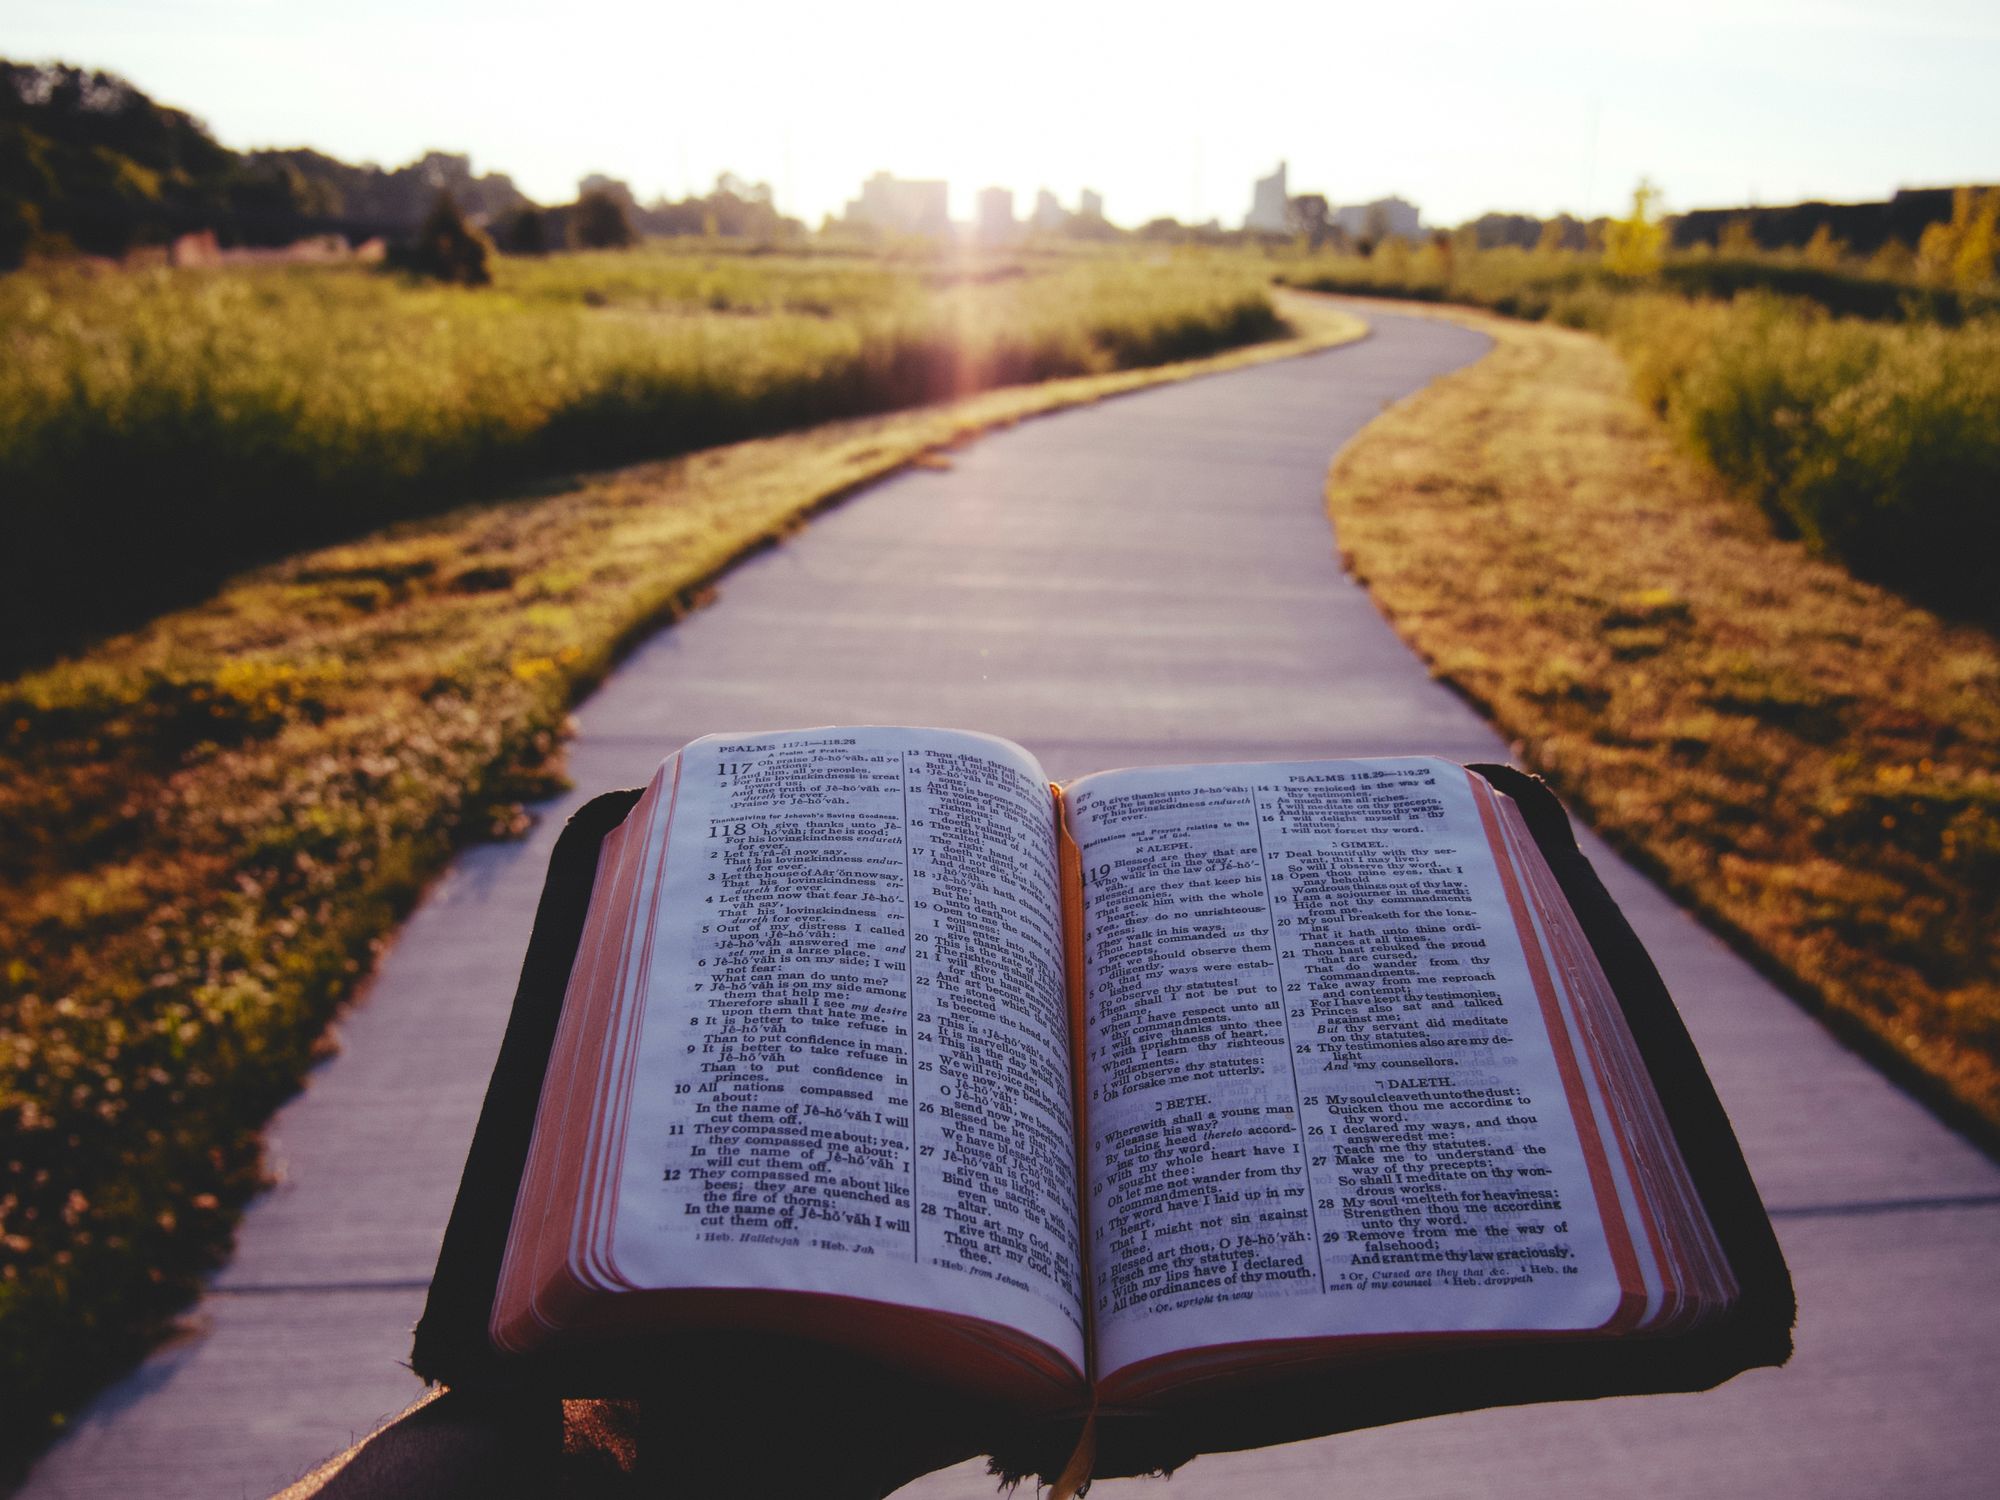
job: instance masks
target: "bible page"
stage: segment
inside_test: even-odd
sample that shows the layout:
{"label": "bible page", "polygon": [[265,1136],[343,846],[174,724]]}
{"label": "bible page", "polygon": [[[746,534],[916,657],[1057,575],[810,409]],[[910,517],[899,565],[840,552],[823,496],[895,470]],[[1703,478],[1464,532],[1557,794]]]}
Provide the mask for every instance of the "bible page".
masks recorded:
{"label": "bible page", "polygon": [[1084,1369],[1074,1136],[1053,795],[1043,774],[1024,750],[988,736],[934,730],[863,728],[707,737],[682,751],[637,1057],[638,1079],[615,1182],[610,1261],[633,1287],[748,1287],[844,1295],[980,1318],[1029,1334]]}
{"label": "bible page", "polygon": [[1607,1231],[1591,1155],[1572,1118],[1571,1092],[1466,770],[1443,761],[1402,759],[1146,769],[1089,776],[1066,790],[1065,812],[1084,870],[1087,1223],[1099,1377],[1171,1352],[1275,1339],[1603,1327],[1627,1305],[1629,1245],[1621,1222]]}

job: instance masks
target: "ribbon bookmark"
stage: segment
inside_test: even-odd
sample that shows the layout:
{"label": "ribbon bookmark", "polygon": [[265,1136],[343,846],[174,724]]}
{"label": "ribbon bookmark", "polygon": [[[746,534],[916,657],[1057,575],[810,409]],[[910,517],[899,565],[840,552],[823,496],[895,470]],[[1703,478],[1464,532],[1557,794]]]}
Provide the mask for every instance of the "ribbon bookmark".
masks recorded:
{"label": "ribbon bookmark", "polygon": [[1071,1456],[1048,1493],[1048,1500],[1075,1500],[1090,1483],[1095,1462],[1097,1443],[1097,1409],[1094,1396],[1092,1404]]}

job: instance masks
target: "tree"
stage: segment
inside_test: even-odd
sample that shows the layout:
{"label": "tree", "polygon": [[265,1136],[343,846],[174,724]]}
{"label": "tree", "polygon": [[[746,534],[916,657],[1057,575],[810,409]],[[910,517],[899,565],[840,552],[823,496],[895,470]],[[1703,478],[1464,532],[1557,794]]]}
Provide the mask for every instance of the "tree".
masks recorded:
{"label": "tree", "polygon": [[1390,238],[1390,222],[1387,205],[1379,201],[1368,204],[1363,214],[1362,243],[1362,254],[1371,255]]}
{"label": "tree", "polygon": [[571,247],[583,249],[623,248],[634,244],[638,237],[624,203],[608,191],[585,191],[569,214],[568,237]]}
{"label": "tree", "polygon": [[1287,201],[1286,214],[1288,226],[1296,236],[1304,238],[1309,252],[1319,250],[1327,237],[1331,216],[1331,210],[1325,195],[1320,193],[1292,195]]}
{"label": "tree", "polygon": [[599,194],[616,200],[629,213],[637,208],[637,200],[629,184],[622,180],[599,173],[589,173],[578,182],[578,199]]}
{"label": "tree", "polygon": [[412,247],[396,261],[401,268],[445,282],[468,286],[480,286],[490,283],[493,245],[483,232],[466,221],[451,193],[441,190]]}
{"label": "tree", "polygon": [[493,222],[493,238],[498,249],[507,254],[535,256],[546,254],[551,247],[547,218],[541,210],[531,205],[515,209],[502,215]]}
{"label": "tree", "polygon": [[235,155],[215,142],[190,115],[159,105],[120,77],[59,64],[18,64],[0,60],[0,221],[0,263],[13,263],[24,255],[73,248],[100,255],[119,256],[137,244],[156,243],[215,216]]}
{"label": "tree", "polygon": [[1822,222],[1816,226],[1801,253],[1801,257],[1807,265],[1821,269],[1839,269],[1848,256],[1848,245],[1834,235],[1829,224]]}
{"label": "tree", "polygon": [[1434,279],[1444,286],[1449,286],[1454,272],[1457,246],[1452,235],[1442,230],[1433,232],[1418,254],[1417,259],[1423,279]]}
{"label": "tree", "polygon": [[1867,262],[1867,270],[1872,275],[1887,280],[1907,280],[1914,273],[1915,257],[1908,245],[1892,235],[1882,243]]}
{"label": "tree", "polygon": [[1605,266],[1615,274],[1634,277],[1650,276],[1658,272],[1663,260],[1665,229],[1656,212],[1661,195],[1649,180],[1642,178],[1635,188],[1631,211],[1626,218],[1610,221],[1605,228]]}
{"label": "tree", "polygon": [[19,266],[42,236],[41,214],[38,204],[0,197],[0,271]]}
{"label": "tree", "polygon": [[343,206],[338,188],[332,183],[308,177],[295,162],[276,157],[261,161],[241,157],[226,186],[230,206],[237,216],[290,226],[303,218],[330,218],[339,216]]}
{"label": "tree", "polygon": [[1756,238],[1751,220],[1747,215],[1737,214],[1727,220],[1717,238],[1717,250],[1719,254],[1733,258],[1745,258],[1757,255],[1762,248]]}
{"label": "tree", "polygon": [[1972,291],[1986,285],[1995,275],[1996,252],[2000,252],[2000,187],[1979,191],[1962,186],[1954,191],[1952,219],[1947,223],[1933,223],[1924,230],[1916,251],[1917,273],[1926,281]]}

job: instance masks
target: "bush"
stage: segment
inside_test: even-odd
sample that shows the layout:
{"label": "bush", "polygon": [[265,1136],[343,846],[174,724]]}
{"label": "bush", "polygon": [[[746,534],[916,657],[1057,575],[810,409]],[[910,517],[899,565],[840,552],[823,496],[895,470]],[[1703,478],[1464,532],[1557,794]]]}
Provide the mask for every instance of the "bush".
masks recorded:
{"label": "bush", "polygon": [[[1301,259],[1280,271],[1280,280],[1312,289],[1459,302],[1610,335],[1627,357],[1640,391],[1719,474],[1755,500],[1785,534],[1800,536],[1856,573],[1951,613],[2000,622],[1989,562],[2000,536],[2000,300],[1992,290],[1930,286],[1747,250],[1727,235],[1729,255],[1684,255],[1643,279],[1614,274],[1607,263],[1567,253],[1502,248],[1438,258],[1323,256]],[[1990,228],[1961,194],[1964,237],[1982,254]]]}
{"label": "bush", "polygon": [[1626,218],[1611,221],[1606,225],[1604,259],[1606,267],[1614,274],[1634,278],[1650,277],[1658,272],[1663,262],[1666,232],[1656,212],[1660,193],[1643,178],[1634,191],[1631,210]]}
{"label": "bush", "polygon": [[1746,292],[1762,291],[1814,304],[1832,314],[1886,322],[1931,322],[1954,325],[1971,316],[2000,311],[2000,304],[1991,296],[1917,285],[1909,281],[1813,264],[1796,264],[1769,257],[1702,257],[1670,262],[1659,273],[1663,286],[1689,298],[1727,300]]}
{"label": "bush", "polygon": [[606,192],[597,191],[584,194],[570,211],[568,218],[568,236],[573,249],[620,249],[637,243],[638,236],[625,206],[619,199]]}
{"label": "bush", "polygon": [[1954,330],[1931,325],[1886,326],[1839,319],[1770,297],[1743,297],[1730,304],[1691,304],[1658,298],[1630,302],[1613,320],[1614,339],[1628,356],[1640,391],[1720,474],[1755,498],[1777,524],[1866,577],[1948,610],[2000,618],[1992,596],[1992,559],[2000,545],[2000,319],[1985,319]]}
{"label": "bush", "polygon": [[467,221],[449,192],[441,192],[421,228],[413,245],[399,252],[393,262],[398,268],[445,283],[466,286],[486,286],[492,281],[491,262],[494,246],[482,231]]}
{"label": "bush", "polygon": [[498,249],[508,255],[537,256],[546,254],[553,248],[549,242],[547,217],[542,210],[531,205],[519,208],[499,217],[494,225],[493,238]]}

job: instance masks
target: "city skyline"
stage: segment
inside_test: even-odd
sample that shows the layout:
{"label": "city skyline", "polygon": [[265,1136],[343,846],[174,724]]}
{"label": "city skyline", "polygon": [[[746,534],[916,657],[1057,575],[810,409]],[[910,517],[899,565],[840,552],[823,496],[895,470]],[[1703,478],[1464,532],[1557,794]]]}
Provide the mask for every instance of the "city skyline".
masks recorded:
{"label": "city skyline", "polygon": [[336,14],[254,0],[0,0],[9,56],[106,69],[201,119],[232,148],[308,146],[348,160],[400,165],[431,149],[465,153],[543,202],[564,201],[591,171],[626,180],[641,199],[705,192],[723,170],[772,184],[778,209],[814,225],[841,210],[871,173],[947,181],[950,219],[973,222],[980,189],[1007,186],[1021,203],[1046,188],[1067,204],[1094,188],[1115,223],[1243,221],[1253,182],[1287,159],[1293,189],[1355,204],[1398,194],[1423,206],[1426,223],[1450,225],[1492,210],[1587,216],[1621,210],[1642,175],[1661,186],[1668,208],[1888,197],[1897,187],[2000,180],[2000,146],[1985,117],[1985,80],[2000,73],[2000,19],[1959,0],[1898,5],[1692,2],[1666,21],[1565,1],[1509,11],[1448,5],[1419,30],[1357,7],[1298,13],[1258,0],[1231,10],[1226,29],[1205,19],[1161,20],[1139,7],[1024,4],[1004,21],[898,3],[825,10],[783,2],[738,13],[601,0],[567,7],[558,26],[525,0],[356,0]]}

